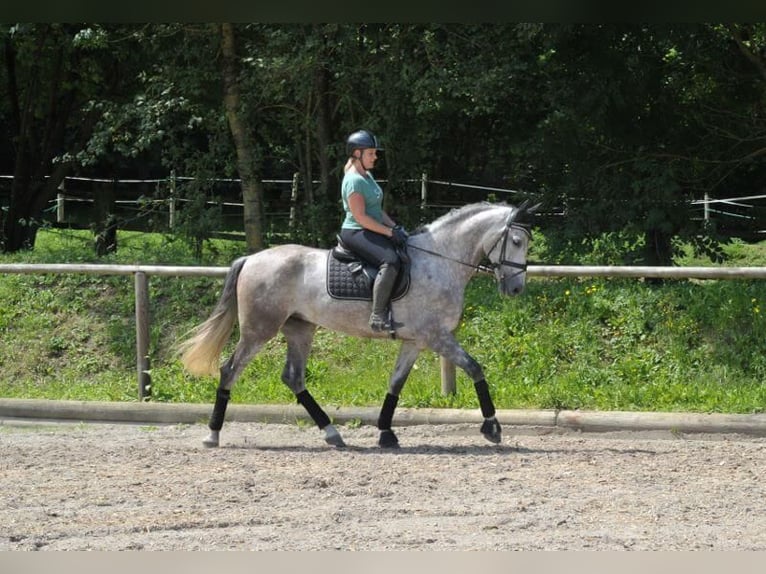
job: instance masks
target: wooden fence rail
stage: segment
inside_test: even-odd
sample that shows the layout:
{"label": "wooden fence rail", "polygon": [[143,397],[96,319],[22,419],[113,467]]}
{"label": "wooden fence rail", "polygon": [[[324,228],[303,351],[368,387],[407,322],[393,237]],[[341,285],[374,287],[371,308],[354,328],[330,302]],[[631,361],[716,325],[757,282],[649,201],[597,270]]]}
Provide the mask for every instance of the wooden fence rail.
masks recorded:
{"label": "wooden fence rail", "polygon": [[[150,325],[149,276],[200,277],[225,277],[229,267],[176,266],[77,264],[0,264],[0,273],[13,274],[81,274],[134,276],[135,289],[136,361],[139,400],[147,399],[151,393],[149,342]],[[549,277],[610,277],[684,279],[766,279],[766,267],[659,267],[637,266],[579,266],[529,265],[528,276]],[[456,372],[454,364],[441,358],[441,373],[442,393],[447,394],[454,393],[456,388]]]}

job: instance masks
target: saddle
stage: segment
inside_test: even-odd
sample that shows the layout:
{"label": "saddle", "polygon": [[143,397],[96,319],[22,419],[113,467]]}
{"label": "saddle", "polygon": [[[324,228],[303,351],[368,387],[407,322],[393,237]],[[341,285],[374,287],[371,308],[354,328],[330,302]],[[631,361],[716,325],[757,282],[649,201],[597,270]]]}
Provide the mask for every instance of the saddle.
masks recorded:
{"label": "saddle", "polygon": [[[377,267],[363,260],[346,246],[338,235],[338,244],[329,251],[327,259],[327,292],[334,299],[372,301],[372,288],[378,272]],[[402,263],[392,292],[391,301],[398,300],[408,293],[410,282],[410,273],[408,261],[408,257],[401,257]]]}

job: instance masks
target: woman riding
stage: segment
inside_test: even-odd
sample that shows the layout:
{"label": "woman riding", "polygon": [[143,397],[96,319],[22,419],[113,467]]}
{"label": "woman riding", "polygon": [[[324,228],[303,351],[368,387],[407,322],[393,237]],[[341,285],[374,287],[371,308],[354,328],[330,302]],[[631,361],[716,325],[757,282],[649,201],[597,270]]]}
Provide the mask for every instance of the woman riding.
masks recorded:
{"label": "woman riding", "polygon": [[390,331],[392,327],[388,310],[391,295],[401,264],[396,248],[405,245],[408,235],[383,209],[383,191],[370,172],[376,163],[379,147],[377,138],[368,130],[359,130],[350,134],[346,142],[347,162],[344,168],[345,173],[341,188],[345,218],[341,227],[340,237],[347,246],[366,261],[379,268],[373,287],[372,312],[368,323],[373,331]]}

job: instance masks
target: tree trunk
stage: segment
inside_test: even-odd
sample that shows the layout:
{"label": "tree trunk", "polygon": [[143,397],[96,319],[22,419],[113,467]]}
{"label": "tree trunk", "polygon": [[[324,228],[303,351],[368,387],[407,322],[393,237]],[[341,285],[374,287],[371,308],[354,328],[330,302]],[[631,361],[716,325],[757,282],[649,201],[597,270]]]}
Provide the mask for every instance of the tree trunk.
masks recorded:
{"label": "tree trunk", "polygon": [[[71,162],[63,161],[53,164],[53,157],[68,148],[73,156],[84,147],[90,138],[100,113],[95,108],[83,116],[78,114],[76,92],[71,86],[76,84],[76,77],[79,72],[78,59],[67,61],[61,48],[55,51],[48,70],[49,86],[40,82],[39,77],[43,72],[40,63],[44,60],[41,52],[48,29],[41,29],[33,59],[33,68],[26,85],[20,86],[16,73],[17,55],[11,44],[6,40],[5,55],[9,89],[7,94],[12,112],[12,129],[14,144],[14,172],[8,212],[2,221],[0,245],[5,253],[34,248],[37,231],[50,200],[56,197],[57,189],[71,167]],[[46,102],[44,119],[37,118],[39,101]],[[77,130],[68,132],[67,125],[77,123]],[[75,135],[72,145],[67,141]]]}
{"label": "tree trunk", "polygon": [[114,182],[97,186],[94,206],[95,216],[95,220],[93,224],[94,240],[94,246],[97,256],[102,257],[106,255],[117,251],[117,234],[118,220],[115,214],[113,213],[115,204],[115,195]]}
{"label": "tree trunk", "polygon": [[646,232],[645,264],[649,266],[668,266],[672,265],[672,234],[656,229],[651,229]]}
{"label": "tree trunk", "polygon": [[[32,73],[27,92],[28,96],[22,101],[19,97],[20,93],[16,76],[16,52],[7,38],[5,54],[10,89],[7,93],[13,114],[13,121],[14,145],[16,152],[14,159],[14,176],[12,181],[8,211],[2,222],[2,237],[0,241],[4,252],[13,252],[33,247],[36,233],[31,225],[33,211],[31,205],[34,199],[32,177],[33,153],[29,135],[32,116],[29,94],[35,93],[38,83],[38,77]],[[40,40],[36,48],[40,50]]]}
{"label": "tree trunk", "polygon": [[337,177],[333,175],[332,162],[334,158],[330,155],[333,145],[333,116],[330,98],[331,73],[325,66],[319,66],[316,71],[315,82],[315,87],[317,102],[316,122],[317,128],[317,155],[320,171],[320,186],[316,193],[321,211],[319,219],[319,239],[327,237],[332,238],[337,229],[340,218],[340,212],[338,205],[340,183]]}
{"label": "tree trunk", "polygon": [[331,135],[332,131],[332,120],[328,94],[329,88],[329,70],[323,66],[319,66],[316,71],[315,82],[315,87],[317,99],[317,153],[320,170],[320,185],[316,194],[323,198],[328,195],[329,191],[331,172],[330,160],[328,152],[332,143]]}
{"label": "tree trunk", "polygon": [[[645,232],[644,264],[648,266],[671,266],[673,262],[672,253],[672,235],[666,232],[656,229],[652,229]],[[665,280],[661,278],[646,278],[645,283],[653,285],[660,285],[664,284]]]}
{"label": "tree trunk", "polygon": [[263,188],[260,176],[259,159],[251,142],[250,131],[246,116],[242,113],[234,29],[232,23],[222,23],[220,27],[223,64],[224,104],[226,115],[236,150],[238,171],[241,179],[244,208],[244,228],[248,253],[263,250]]}
{"label": "tree trunk", "polygon": [[[64,163],[59,164],[48,179],[41,173],[51,162],[37,159],[34,152],[28,144],[29,140],[27,134],[21,133],[17,139],[20,143],[16,157],[8,212],[2,223],[2,248],[4,252],[10,253],[34,248],[37,231],[41,223],[44,209],[48,206],[48,202],[56,196],[58,186],[64,178],[69,166]],[[36,169],[38,173],[32,176],[32,171]]]}
{"label": "tree trunk", "polygon": [[[12,253],[33,248],[35,243],[37,228],[31,215],[32,211],[25,200],[30,196],[28,190],[21,193],[12,190],[9,208],[3,220],[2,233],[2,248],[5,253]],[[13,189],[19,187],[14,180]]]}

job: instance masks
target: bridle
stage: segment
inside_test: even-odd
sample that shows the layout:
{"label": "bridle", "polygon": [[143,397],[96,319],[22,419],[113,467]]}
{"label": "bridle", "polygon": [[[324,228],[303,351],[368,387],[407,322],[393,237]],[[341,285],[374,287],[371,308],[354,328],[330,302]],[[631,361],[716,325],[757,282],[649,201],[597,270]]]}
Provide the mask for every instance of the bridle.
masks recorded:
{"label": "bridle", "polygon": [[[514,210],[507,219],[502,233],[487,252],[487,258],[502,241],[500,260],[499,258],[497,262],[492,262],[488,265],[468,263],[434,251],[413,245],[407,245],[407,248],[411,248],[432,255],[472,268],[479,273],[490,274],[494,274],[496,270],[505,267],[509,267],[518,270],[512,275],[513,277],[527,271],[527,262],[519,263],[504,259],[508,238],[512,229],[520,230],[526,234],[530,239],[532,237],[530,226],[513,221],[519,210]],[[501,281],[506,278],[504,274],[499,277]]]}
{"label": "bridle", "polygon": [[[531,240],[532,235],[529,226],[510,221],[508,221],[502,235],[495,242],[487,253],[488,258],[497,245],[502,241],[500,253],[500,257],[496,263],[491,262],[490,265],[482,266],[477,266],[484,268],[479,270],[488,273],[493,273],[497,270],[505,267],[509,267],[518,270],[510,276],[513,277],[527,271],[527,260],[523,263],[519,263],[505,259],[506,248],[509,234],[512,229],[522,230]],[[504,280],[507,276],[501,273],[499,280]]]}

